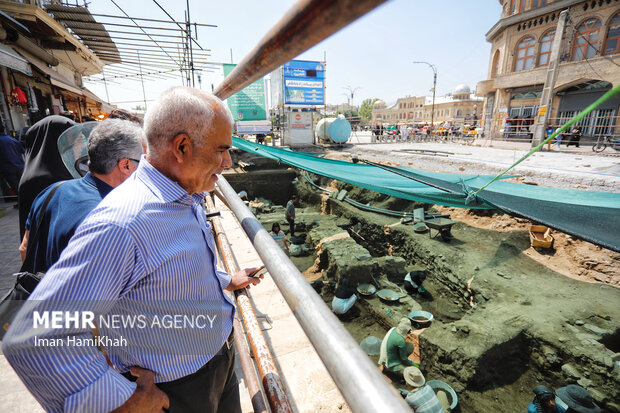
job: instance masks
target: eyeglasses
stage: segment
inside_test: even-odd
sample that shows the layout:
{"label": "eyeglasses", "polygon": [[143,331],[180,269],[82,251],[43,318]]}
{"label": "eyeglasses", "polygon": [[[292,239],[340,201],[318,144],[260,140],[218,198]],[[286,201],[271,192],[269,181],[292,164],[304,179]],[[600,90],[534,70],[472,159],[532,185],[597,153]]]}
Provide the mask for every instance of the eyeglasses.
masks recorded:
{"label": "eyeglasses", "polygon": [[140,162],[140,159],[128,158],[126,159],[130,159],[128,160],[135,162],[137,166]]}

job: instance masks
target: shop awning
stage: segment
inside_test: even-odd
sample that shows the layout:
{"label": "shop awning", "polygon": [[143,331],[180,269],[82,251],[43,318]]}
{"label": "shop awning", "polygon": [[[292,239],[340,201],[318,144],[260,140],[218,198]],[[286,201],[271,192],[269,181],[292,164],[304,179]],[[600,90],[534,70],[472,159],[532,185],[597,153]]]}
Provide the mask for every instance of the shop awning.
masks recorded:
{"label": "shop awning", "polygon": [[80,88],[71,81],[52,69],[48,67],[45,63],[32,59],[26,57],[30,63],[34,66],[41,72],[46,75],[50,77],[51,84],[58,87],[79,95],[83,94]]}
{"label": "shop awning", "polygon": [[83,88],[82,91],[83,95],[88,99],[95,102],[96,104],[100,104],[101,106],[101,111],[106,113],[110,113],[115,107],[107,103],[106,103],[100,98],[87,88]]}
{"label": "shop awning", "polygon": [[32,72],[27,60],[21,56],[10,47],[4,44],[0,44],[0,65],[19,71],[31,77]]}

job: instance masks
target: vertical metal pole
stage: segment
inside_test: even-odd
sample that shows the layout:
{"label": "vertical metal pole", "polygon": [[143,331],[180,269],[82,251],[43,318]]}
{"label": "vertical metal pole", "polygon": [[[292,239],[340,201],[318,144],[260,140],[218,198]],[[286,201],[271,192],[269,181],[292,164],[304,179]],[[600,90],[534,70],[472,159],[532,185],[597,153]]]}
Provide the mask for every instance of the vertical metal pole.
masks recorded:
{"label": "vertical metal pole", "polygon": [[433,70],[434,74],[433,93],[432,107],[431,120],[431,128],[434,128],[434,119],[435,101],[436,87],[437,77],[437,73],[436,69],[432,64],[431,67]]}
{"label": "vertical metal pole", "polygon": [[137,51],[137,55],[139,68],[141,82],[143,94],[144,105],[144,109],[146,112],[147,107],[145,91],[141,64],[140,55],[139,51]]}
{"label": "vertical metal pole", "polygon": [[105,76],[105,72],[103,68],[102,69],[102,73],[104,85],[106,93],[106,100],[109,105],[110,100],[109,99],[109,95],[108,91],[107,82]]}
{"label": "vertical metal pole", "polygon": [[[281,379],[270,350],[264,337],[246,289],[235,291],[238,309],[241,314],[243,322],[262,381],[270,407],[274,412],[289,413],[293,412]],[[212,222],[218,247],[227,271],[231,274],[239,271],[232,250],[226,237],[219,217],[212,217]],[[205,199],[207,207],[211,210],[215,210],[214,200],[207,196]]]}
{"label": "vertical metal pole", "polygon": [[195,78],[193,56],[192,36],[192,32],[190,18],[190,13],[189,0],[186,0],[187,14],[186,28],[187,30],[187,38],[189,53],[189,68],[191,76],[191,83],[192,87],[195,87]]}
{"label": "vertical metal pole", "polygon": [[539,114],[536,119],[536,123],[532,139],[531,146],[534,147],[544,140],[544,132],[546,128],[553,101],[555,83],[559,67],[560,53],[562,41],[568,16],[568,8],[560,13],[549,59],[546,77],[539,106]]}

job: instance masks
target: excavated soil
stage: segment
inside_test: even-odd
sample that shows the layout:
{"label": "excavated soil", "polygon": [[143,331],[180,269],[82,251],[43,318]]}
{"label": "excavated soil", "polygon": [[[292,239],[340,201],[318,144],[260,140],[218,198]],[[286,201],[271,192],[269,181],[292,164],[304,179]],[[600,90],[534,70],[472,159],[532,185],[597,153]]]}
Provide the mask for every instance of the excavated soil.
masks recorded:
{"label": "excavated soil", "polygon": [[[401,292],[403,271],[425,269],[428,275],[426,285],[430,297],[402,296],[395,304],[385,304],[375,297],[358,299],[359,317],[342,322],[358,342],[370,335],[381,338],[387,329],[416,308],[434,313],[435,320],[420,336],[420,353],[427,379],[440,379],[450,384],[458,394],[461,412],[491,412],[525,411],[533,396],[532,389],[537,383],[556,388],[575,382],[587,388],[604,411],[620,412],[620,322],[619,255],[557,232],[553,250],[539,250],[531,247],[528,232],[530,222],[495,213],[477,212],[434,206],[431,210],[447,214],[458,223],[452,227],[453,240],[447,244],[439,237],[415,233],[410,225],[401,224],[398,218],[358,210],[347,203],[323,196],[298,174],[294,190],[301,198],[296,221],[301,231],[307,233],[308,257],[292,258],[308,281],[322,280],[326,283],[320,291],[326,303],[330,305],[335,283],[343,277],[366,282],[373,277],[384,286]],[[316,183],[333,191],[345,189],[355,201],[393,210],[410,211],[421,205],[393,198],[315,176]],[[285,230],[283,203],[256,213],[268,230],[273,221],[279,221]],[[353,217],[360,222],[359,238],[349,237],[345,232]]]}

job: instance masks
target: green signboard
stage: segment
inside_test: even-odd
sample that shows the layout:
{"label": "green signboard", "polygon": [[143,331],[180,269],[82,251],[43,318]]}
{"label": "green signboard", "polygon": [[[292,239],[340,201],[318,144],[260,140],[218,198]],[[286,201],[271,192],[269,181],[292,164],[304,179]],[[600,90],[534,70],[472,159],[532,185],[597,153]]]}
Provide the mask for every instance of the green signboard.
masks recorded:
{"label": "green signboard", "polygon": [[[267,120],[267,116],[265,106],[265,98],[264,81],[262,77],[256,81],[227,99],[228,106],[232,113],[235,121]],[[224,64],[224,76],[227,76],[235,68],[236,64]]]}

